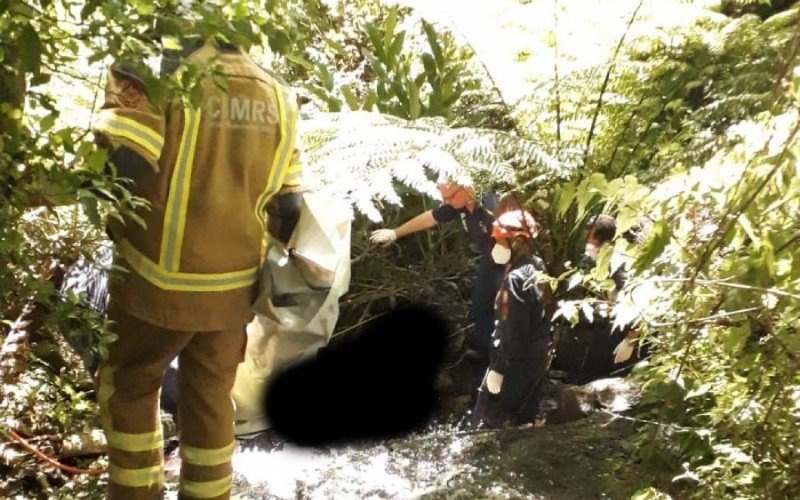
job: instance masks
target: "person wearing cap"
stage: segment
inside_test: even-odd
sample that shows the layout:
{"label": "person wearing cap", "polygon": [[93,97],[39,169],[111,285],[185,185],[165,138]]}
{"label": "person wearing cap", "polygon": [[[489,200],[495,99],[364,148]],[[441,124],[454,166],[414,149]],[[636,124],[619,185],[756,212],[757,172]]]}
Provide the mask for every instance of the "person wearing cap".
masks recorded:
{"label": "person wearing cap", "polygon": [[494,261],[504,267],[504,276],[495,304],[495,322],[489,368],[478,390],[475,416],[482,426],[495,428],[522,425],[534,422],[538,414],[546,382],[548,355],[552,339],[545,308],[547,289],[536,282],[536,274],[544,268],[542,260],[534,255],[533,239],[538,235],[537,223],[529,213],[521,210],[512,210],[499,216],[493,227],[492,236],[495,243],[491,253]]}
{"label": "person wearing cap", "polygon": [[443,176],[437,183],[443,202],[434,209],[423,212],[394,229],[380,229],[373,231],[370,237],[371,243],[386,246],[407,235],[432,228],[438,224],[459,220],[471,243],[480,255],[476,276],[472,286],[470,313],[475,326],[473,344],[480,358],[487,359],[489,353],[494,320],[494,301],[503,275],[503,266],[496,264],[491,258],[492,244],[491,233],[495,217],[487,200],[484,204],[477,201],[474,188],[468,179],[454,180]]}

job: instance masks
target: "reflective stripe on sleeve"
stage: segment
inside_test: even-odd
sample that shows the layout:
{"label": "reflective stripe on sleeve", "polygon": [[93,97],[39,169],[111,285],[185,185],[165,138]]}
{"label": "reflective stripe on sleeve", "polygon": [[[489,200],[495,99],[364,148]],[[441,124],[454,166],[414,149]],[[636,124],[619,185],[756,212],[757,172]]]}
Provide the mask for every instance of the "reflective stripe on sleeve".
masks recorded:
{"label": "reflective stripe on sleeve", "polygon": [[119,115],[113,110],[101,110],[93,126],[94,131],[113,136],[121,137],[136,144],[152,155],[156,161],[160,157],[164,144],[164,137],[149,127],[129,118]]}

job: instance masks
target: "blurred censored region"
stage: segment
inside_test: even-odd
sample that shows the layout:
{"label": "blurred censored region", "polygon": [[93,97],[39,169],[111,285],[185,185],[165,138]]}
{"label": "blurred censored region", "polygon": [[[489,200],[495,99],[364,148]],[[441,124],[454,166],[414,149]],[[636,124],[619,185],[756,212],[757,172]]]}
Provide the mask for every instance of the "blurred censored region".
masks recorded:
{"label": "blurred censored region", "polygon": [[425,307],[414,306],[396,310],[374,319],[354,338],[322,350],[317,358],[296,365],[279,374],[267,388],[266,413],[276,432],[294,443],[307,446],[320,446],[345,442],[388,438],[402,435],[420,428],[426,423],[434,408],[436,400],[434,380],[443,358],[447,329],[445,321],[433,311]]}

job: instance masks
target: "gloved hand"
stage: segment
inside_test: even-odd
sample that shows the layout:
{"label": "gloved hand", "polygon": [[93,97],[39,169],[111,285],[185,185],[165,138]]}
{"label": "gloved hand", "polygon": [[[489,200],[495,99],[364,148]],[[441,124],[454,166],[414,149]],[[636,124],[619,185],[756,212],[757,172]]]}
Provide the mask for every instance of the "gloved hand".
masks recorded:
{"label": "gloved hand", "polygon": [[631,356],[633,352],[634,348],[634,342],[626,338],[617,345],[613,352],[615,356],[613,361],[618,364],[627,361]]}
{"label": "gloved hand", "polygon": [[501,391],[504,376],[501,374],[492,370],[490,370],[487,375],[486,382],[487,389],[491,394],[498,395]]}
{"label": "gloved hand", "polygon": [[373,244],[380,244],[383,246],[387,246],[393,242],[397,239],[397,235],[395,231],[391,229],[379,229],[372,232],[370,236],[370,242]]}

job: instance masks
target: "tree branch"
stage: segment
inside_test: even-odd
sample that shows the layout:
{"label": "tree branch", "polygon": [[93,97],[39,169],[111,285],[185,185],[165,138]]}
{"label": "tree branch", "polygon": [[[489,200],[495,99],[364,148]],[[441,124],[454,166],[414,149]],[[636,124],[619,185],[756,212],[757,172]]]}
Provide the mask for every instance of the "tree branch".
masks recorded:
{"label": "tree branch", "polygon": [[[792,298],[796,300],[800,300],[800,295],[798,295],[778,289],[772,288],[765,288],[719,280],[715,281],[713,280],[695,279],[693,282],[709,287],[714,286],[719,286],[738,289],[742,289],[762,292],[785,297]],[[656,278],[655,281],[664,282],[672,282],[676,283],[683,282],[689,282],[693,280],[687,278]]]}
{"label": "tree branch", "polygon": [[609,65],[598,97],[597,104],[592,120],[584,151],[583,166],[585,167],[588,159],[591,143],[593,138],[596,125],[602,106],[603,97],[607,88],[610,78],[612,72],[615,67],[615,62],[627,35],[639,11],[643,4],[644,0],[640,0],[633,12],[621,37],[612,56],[609,61]]}
{"label": "tree branch", "polygon": [[9,437],[12,442],[16,442],[21,445],[27,450],[35,456],[46,463],[58,469],[73,475],[82,475],[86,474],[91,475],[100,475],[106,473],[107,469],[94,469],[90,470],[77,468],[65,465],[44,454],[20,436],[11,428],[7,428],[5,429],[0,429],[2,433]]}

